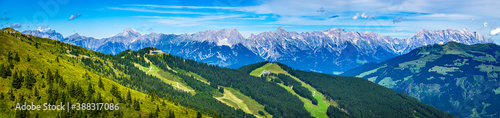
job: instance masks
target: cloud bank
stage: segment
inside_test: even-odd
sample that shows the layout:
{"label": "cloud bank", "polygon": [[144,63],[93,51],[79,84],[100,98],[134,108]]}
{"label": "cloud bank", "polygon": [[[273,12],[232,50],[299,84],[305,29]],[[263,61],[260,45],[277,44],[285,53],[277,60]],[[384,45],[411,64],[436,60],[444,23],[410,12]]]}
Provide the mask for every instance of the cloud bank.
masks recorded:
{"label": "cloud bank", "polygon": [[400,18],[394,19],[392,20],[393,24],[405,21],[407,21],[407,19],[402,17],[398,17]]}
{"label": "cloud bank", "polygon": [[51,30],[51,28],[47,26],[41,26],[36,28],[38,29],[37,30],[41,32],[43,32]]}
{"label": "cloud bank", "polygon": [[496,27],[498,28],[492,30],[491,32],[490,30],[490,35],[496,35],[500,33],[500,27]]}
{"label": "cloud bank", "polygon": [[69,19],[69,21],[70,21],[77,18],[81,16],[81,14],[73,14],[75,15],[71,15]]}
{"label": "cloud bank", "polygon": [[8,27],[15,28],[21,28],[22,27],[19,23],[15,23],[13,24],[12,24]]}

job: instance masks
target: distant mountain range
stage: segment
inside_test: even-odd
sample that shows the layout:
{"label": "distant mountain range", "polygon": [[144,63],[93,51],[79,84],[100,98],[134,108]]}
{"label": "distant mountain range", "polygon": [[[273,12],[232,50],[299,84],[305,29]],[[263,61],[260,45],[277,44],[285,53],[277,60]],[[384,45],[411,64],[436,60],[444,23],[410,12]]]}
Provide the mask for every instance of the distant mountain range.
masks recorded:
{"label": "distant mountain range", "polygon": [[280,27],[275,31],[264,32],[245,38],[235,29],[208,30],[190,34],[170,34],[152,33],[143,35],[132,29],[127,28],[123,32],[109,38],[97,39],[76,34],[64,38],[58,33],[52,30],[47,32],[33,31],[25,31],[22,33],[58,40],[108,54],[116,54],[127,49],[138,50],[147,47],[155,47],[172,54],[199,61],[226,67],[235,68],[245,65],[258,62],[265,60],[283,63],[299,69],[333,74],[337,74],[370,62],[380,62],[399,55],[407,53],[413,49],[426,45],[437,44],[442,44],[450,41],[454,41],[466,44],[492,43],[493,41],[476,32],[470,32],[465,29],[454,30],[450,29],[444,30],[422,30],[415,33],[412,37],[403,39],[393,38],[387,36],[383,37],[376,33],[372,32],[367,32],[345,31],[341,29],[332,29],[320,31],[298,33],[291,31],[287,31]]}
{"label": "distant mountain range", "polygon": [[380,63],[371,63],[353,69],[342,74],[345,76],[352,76],[361,77],[395,90],[399,92],[403,92],[423,102],[460,117],[500,117],[500,85],[499,81],[500,71],[500,46],[493,44],[485,44],[467,45],[454,42],[450,42],[444,45],[436,44],[418,48],[408,53],[388,60]]}

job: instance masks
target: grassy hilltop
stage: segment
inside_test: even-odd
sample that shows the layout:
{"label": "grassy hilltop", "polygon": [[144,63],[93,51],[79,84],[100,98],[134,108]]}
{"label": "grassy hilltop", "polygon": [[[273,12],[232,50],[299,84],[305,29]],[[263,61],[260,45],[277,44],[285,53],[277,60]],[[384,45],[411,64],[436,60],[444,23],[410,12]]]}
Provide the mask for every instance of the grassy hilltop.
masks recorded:
{"label": "grassy hilltop", "polygon": [[[194,109],[182,106],[178,104],[178,100],[171,96],[161,96],[152,91],[148,91],[136,86],[124,86],[122,83],[127,80],[118,80],[113,77],[120,77],[129,78],[133,74],[116,68],[116,66],[129,68],[127,65],[121,64],[117,61],[125,61],[79,47],[48,39],[22,34],[10,28],[7,28],[0,32],[0,67],[1,71],[0,84],[0,117],[17,117],[21,116],[38,117],[82,117],[86,116],[91,117],[132,117],[141,116],[146,117],[151,115],[161,117],[167,116],[184,117],[196,117],[198,112]],[[34,111],[24,112],[14,110],[15,104],[22,101],[31,102],[35,104],[67,102],[76,103],[112,103],[119,104],[119,110],[105,111],[73,111],[69,112],[63,111]],[[156,79],[150,77],[145,79]],[[204,118],[208,115],[202,115]]]}

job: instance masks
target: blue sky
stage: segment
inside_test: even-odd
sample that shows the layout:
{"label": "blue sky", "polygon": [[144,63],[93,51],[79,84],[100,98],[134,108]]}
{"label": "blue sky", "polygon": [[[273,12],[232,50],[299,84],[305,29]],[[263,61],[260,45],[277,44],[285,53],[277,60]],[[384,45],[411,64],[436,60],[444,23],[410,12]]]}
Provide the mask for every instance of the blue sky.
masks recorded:
{"label": "blue sky", "polygon": [[357,31],[361,32],[372,31],[382,35],[403,38],[412,36],[414,32],[424,29],[432,30],[451,29],[467,29],[472,32],[476,31],[487,37],[493,39],[498,45],[500,41],[500,4],[500,0],[483,0],[467,1],[445,0],[329,0],[262,0],[256,1],[234,0],[204,0],[200,1],[190,0],[169,0],[165,1],[153,0],[132,1],[126,0],[115,1],[101,0],[88,0],[84,1],[70,0],[0,0],[0,27],[12,27],[18,30],[44,30],[51,29],[61,33],[66,37],[75,33],[96,38],[103,38],[112,36],[127,28],[135,29],[143,34],[154,32],[171,34],[190,33],[212,29],[231,29],[236,28],[243,36],[248,36],[252,33],[256,34],[262,32],[275,30],[280,26],[289,31],[306,32],[339,28],[349,31]]}

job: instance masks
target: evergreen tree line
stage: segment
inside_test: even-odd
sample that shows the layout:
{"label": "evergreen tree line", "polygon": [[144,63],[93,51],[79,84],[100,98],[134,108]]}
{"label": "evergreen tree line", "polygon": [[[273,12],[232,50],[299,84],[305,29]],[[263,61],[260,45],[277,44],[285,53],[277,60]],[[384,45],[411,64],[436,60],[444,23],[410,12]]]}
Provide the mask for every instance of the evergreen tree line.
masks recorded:
{"label": "evergreen tree line", "polygon": [[[239,70],[224,68],[194,61],[195,60],[183,59],[182,57],[174,56],[166,54],[160,55],[154,55],[146,56],[153,64],[164,70],[169,70],[166,65],[172,68],[176,69],[180,69],[188,71],[193,72],[201,76],[210,81],[210,85],[213,89],[217,90],[219,86],[223,86],[235,88],[245,95],[249,96],[265,106],[265,110],[273,115],[273,117],[311,117],[310,113],[307,112],[303,106],[303,104],[300,99],[290,93],[283,88],[276,84],[271,82],[268,82],[264,79],[257,77],[250,76],[250,75]],[[188,84],[190,83],[186,81]]]}
{"label": "evergreen tree line", "polygon": [[317,105],[318,103],[318,102],[313,96],[311,91],[310,91],[306,88],[301,85],[303,84],[297,81],[291,77],[287,75],[279,73],[280,74],[270,73],[262,76],[260,77],[266,78],[269,76],[271,76],[279,78],[285,86],[291,86],[293,91],[297,93],[299,95],[303,97],[312,101],[312,104]]}
{"label": "evergreen tree line", "polygon": [[[111,59],[110,59],[113,63],[113,67],[118,70],[129,76],[125,76],[113,75],[112,79],[113,78],[119,83],[125,86],[129,86],[134,89],[140,91],[144,93],[153,93],[153,92],[159,96],[165,96],[164,99],[171,99],[174,103],[196,109],[208,115],[210,115],[216,111],[220,116],[229,117],[248,117],[253,116],[246,113],[239,109],[237,110],[222,103],[211,96],[211,93],[202,92],[198,92],[193,96],[189,93],[173,88],[171,85],[167,84],[158,78],[154,76],[145,74],[145,72],[141,70],[134,66],[136,59],[130,60],[121,57],[133,54],[144,55],[147,51],[139,50],[143,53],[129,53],[125,51],[121,53],[116,55]],[[192,86],[198,90],[203,90],[196,86]],[[141,56],[138,57],[129,56],[136,58],[145,58]]]}
{"label": "evergreen tree line", "polygon": [[[305,71],[292,69],[292,68],[280,63],[277,63],[279,66],[290,74],[296,77],[315,88],[320,92],[324,94],[327,100],[334,100],[338,103],[340,108],[344,109],[348,112],[350,117],[412,117],[416,115],[419,115],[427,117],[454,117],[454,116],[433,107],[420,102],[416,99],[409,96],[403,93],[398,93],[391,89],[379,85],[361,78],[351,77],[346,77]],[[330,114],[336,114],[340,111],[331,109],[330,110]],[[345,114],[341,114],[339,115],[345,116]]]}

